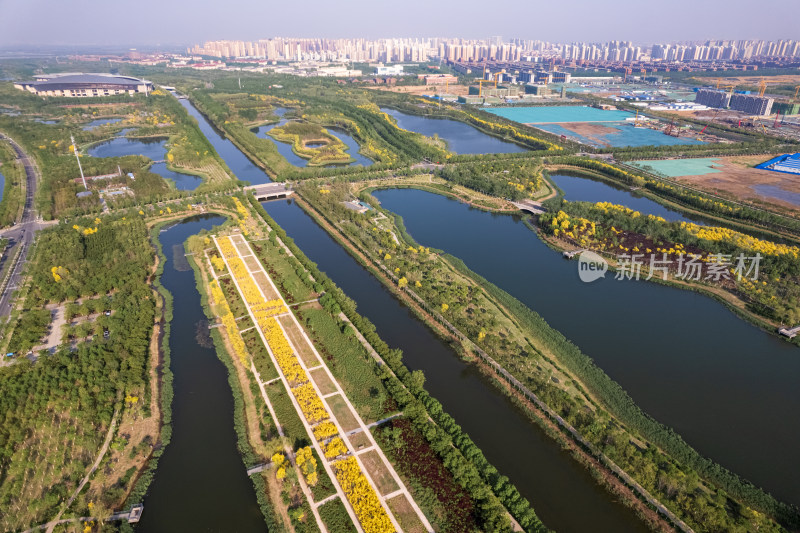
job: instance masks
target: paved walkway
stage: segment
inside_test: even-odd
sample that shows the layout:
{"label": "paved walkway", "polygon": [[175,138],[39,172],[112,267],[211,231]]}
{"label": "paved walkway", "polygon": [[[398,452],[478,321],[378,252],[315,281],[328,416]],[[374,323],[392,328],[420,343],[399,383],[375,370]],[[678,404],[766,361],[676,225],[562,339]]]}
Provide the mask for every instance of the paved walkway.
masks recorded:
{"label": "paved walkway", "polygon": [[[306,365],[302,358],[297,355],[297,361],[306,372],[310,379],[310,383],[321,400],[340,435],[345,437],[346,433],[333,413],[333,410],[320,392],[310,373],[309,368],[322,368],[336,388],[358,426],[369,439],[369,448],[374,448],[385,468],[400,489],[398,494],[391,493],[393,497],[403,493],[427,531],[433,531],[433,528],[412,497],[395,470],[375,441],[370,431],[350,401],[343,392],[327,366],[322,363],[322,359],[295,316],[290,312],[291,321],[319,363],[318,365]],[[318,442],[312,438],[313,444],[337,490],[357,528],[361,531],[360,525],[328,462],[324,458],[324,451]],[[385,506],[388,515],[397,531],[402,531],[397,521],[389,510],[386,502],[388,498],[377,490],[376,485],[360,458],[354,453],[354,457],[362,471]],[[242,260],[246,269],[266,300],[262,290],[252,275],[259,272],[265,276],[274,292],[285,306],[286,304],[272,280],[260,262],[255,272]],[[233,235],[230,240],[237,254],[241,257],[243,248],[246,256],[253,253],[249,243],[240,235]],[[287,390],[291,389],[267,343],[263,332],[259,326],[258,330],[274,364]],[[309,435],[313,437],[313,430],[306,420],[294,396],[290,394],[293,403]],[[279,321],[275,321],[295,354],[299,353]],[[255,324],[257,321],[249,305],[244,302]],[[241,290],[235,276],[231,276],[240,292]],[[214,241],[219,242],[215,236]],[[226,264],[228,259],[224,257]]]}

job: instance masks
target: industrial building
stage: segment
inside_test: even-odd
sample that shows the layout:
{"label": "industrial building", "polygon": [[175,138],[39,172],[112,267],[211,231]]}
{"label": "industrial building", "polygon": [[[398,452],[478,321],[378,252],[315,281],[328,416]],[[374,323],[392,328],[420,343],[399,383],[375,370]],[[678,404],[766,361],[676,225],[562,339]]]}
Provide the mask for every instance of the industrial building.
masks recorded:
{"label": "industrial building", "polygon": [[724,91],[705,89],[701,89],[697,91],[695,102],[712,108],[725,109],[729,107],[731,96],[728,92]]}
{"label": "industrial building", "polygon": [[403,65],[389,65],[391,66],[383,65],[377,65],[376,68],[375,74],[379,76],[388,75],[404,75]]}
{"label": "industrial building", "polygon": [[477,95],[487,97],[498,97],[502,98],[515,97],[519,96],[521,89],[519,86],[509,85],[510,86],[502,85],[493,86],[485,85],[482,87],[475,85],[469,87],[469,95]]}
{"label": "industrial building", "polygon": [[101,73],[64,73],[38,76],[35,82],[19,82],[14,84],[15,88],[28,91],[41,96],[68,97],[97,97],[126,94],[128,95],[145,94],[153,89],[153,84],[149,81],[131,77]]}
{"label": "industrial building", "polygon": [[426,85],[440,85],[457,84],[458,80],[456,76],[445,74],[426,75],[420,74],[417,78],[424,80]]}
{"label": "industrial building", "polygon": [[525,85],[525,93],[527,94],[539,96],[548,96],[551,94],[551,90],[545,85]]}
{"label": "industrial building", "polygon": [[743,112],[752,115],[770,115],[774,101],[772,98],[761,97],[752,95],[740,94],[733,94],[730,99],[730,109]]}
{"label": "industrial building", "polygon": [[742,112],[751,115],[769,115],[772,110],[774,100],[770,98],[747,94],[737,93],[731,93],[719,90],[705,89],[699,89],[697,92],[695,102],[709,107],[723,109],[729,108],[733,110]]}

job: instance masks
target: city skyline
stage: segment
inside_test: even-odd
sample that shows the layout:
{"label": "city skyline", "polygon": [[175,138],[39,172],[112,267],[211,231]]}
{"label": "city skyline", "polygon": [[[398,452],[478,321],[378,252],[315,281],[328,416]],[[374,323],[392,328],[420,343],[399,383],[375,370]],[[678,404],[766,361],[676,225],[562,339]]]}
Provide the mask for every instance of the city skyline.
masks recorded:
{"label": "city skyline", "polygon": [[359,0],[349,2],[345,9],[316,1],[307,2],[299,18],[294,11],[294,5],[267,5],[250,0],[238,0],[220,5],[205,5],[199,11],[194,4],[178,1],[167,4],[145,0],[121,13],[117,5],[90,0],[69,4],[54,4],[40,0],[0,0],[0,47],[7,48],[36,45],[59,46],[101,46],[118,45],[177,46],[212,40],[257,40],[269,35],[295,35],[300,37],[381,39],[394,36],[419,37],[439,36],[443,37],[477,39],[499,34],[505,38],[536,39],[565,43],[574,41],[597,42],[620,39],[647,45],[651,43],[724,39],[791,39],[799,37],[792,17],[769,16],[749,17],[754,10],[765,15],[791,11],[795,6],[793,0],[768,0],[757,5],[743,0],[698,3],[687,0],[679,0],[654,13],[642,14],[641,3],[623,0],[612,7],[585,0],[577,0],[569,4],[519,5],[513,11],[487,9],[485,5],[464,3],[456,7],[413,1],[401,5],[377,4]]}
{"label": "city skyline", "polygon": [[423,62],[433,59],[446,60],[450,62],[465,62],[485,60],[502,61],[535,61],[558,58],[565,61],[591,61],[630,62],[635,61],[682,62],[746,61],[757,58],[778,57],[800,57],[800,41],[794,40],[769,41],[765,40],[720,40],[677,43],[655,43],[650,46],[641,46],[631,41],[551,43],[546,41],[517,39],[505,40],[499,35],[488,39],[433,38],[335,39],[276,37],[254,41],[224,40],[206,42],[187,47],[186,52],[193,56],[208,56],[222,59],[237,58],[288,61],[312,60],[316,61]]}

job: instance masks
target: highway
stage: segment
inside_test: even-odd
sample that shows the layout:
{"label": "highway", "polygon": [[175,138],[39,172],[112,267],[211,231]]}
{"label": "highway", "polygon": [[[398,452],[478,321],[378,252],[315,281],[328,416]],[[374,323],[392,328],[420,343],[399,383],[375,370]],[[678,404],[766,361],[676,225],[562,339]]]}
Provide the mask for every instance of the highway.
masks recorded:
{"label": "highway", "polygon": [[0,140],[8,141],[16,153],[19,161],[23,164],[26,174],[26,197],[22,217],[16,225],[1,232],[0,236],[10,240],[9,247],[10,255],[6,260],[14,261],[8,273],[2,282],[2,295],[0,295],[0,317],[5,317],[9,315],[13,303],[12,296],[19,284],[23,268],[27,258],[30,247],[34,240],[36,231],[53,224],[41,222],[37,219],[34,207],[34,200],[38,179],[38,169],[33,161],[14,140],[0,132]]}

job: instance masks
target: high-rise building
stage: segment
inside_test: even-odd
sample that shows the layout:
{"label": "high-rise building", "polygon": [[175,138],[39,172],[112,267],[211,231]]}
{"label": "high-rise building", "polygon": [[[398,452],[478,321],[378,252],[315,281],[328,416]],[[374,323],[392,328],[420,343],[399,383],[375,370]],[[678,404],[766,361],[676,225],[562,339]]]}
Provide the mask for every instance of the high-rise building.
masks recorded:
{"label": "high-rise building", "polygon": [[724,91],[705,89],[701,89],[697,92],[695,101],[699,104],[705,105],[709,107],[725,109],[729,106],[731,99],[731,95]]}
{"label": "high-rise building", "polygon": [[730,97],[730,109],[739,111],[753,115],[769,115],[771,112],[774,100],[771,98],[761,97],[753,95],[735,94]]}

